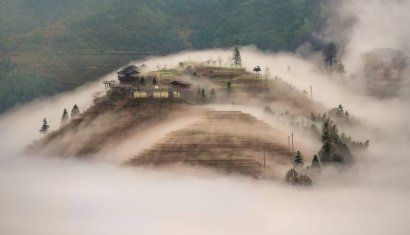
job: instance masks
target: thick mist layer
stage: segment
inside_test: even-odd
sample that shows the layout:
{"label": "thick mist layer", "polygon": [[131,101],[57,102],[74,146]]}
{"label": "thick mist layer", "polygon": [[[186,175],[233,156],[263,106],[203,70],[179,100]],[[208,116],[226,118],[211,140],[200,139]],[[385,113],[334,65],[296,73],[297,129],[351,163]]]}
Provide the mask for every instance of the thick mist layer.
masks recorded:
{"label": "thick mist layer", "polygon": [[375,49],[382,48],[389,48],[401,51],[409,55],[410,51],[410,29],[407,25],[410,20],[410,16],[408,12],[410,8],[410,1],[406,0],[393,0],[389,1],[381,0],[345,0],[343,1],[334,0],[330,1],[325,1],[324,6],[328,21],[326,31],[321,33],[324,38],[336,42],[343,47],[343,53],[342,58],[349,72],[354,72],[361,68],[361,55]]}
{"label": "thick mist layer", "polygon": [[[115,79],[115,72],[93,83],[46,100],[37,100],[0,116],[0,234],[85,234],[305,234],[409,234],[410,199],[410,145],[409,100],[402,97],[381,100],[353,91],[344,79],[323,74],[314,63],[291,54],[270,54],[259,51],[253,47],[244,47],[241,51],[244,66],[249,70],[258,65],[264,70],[269,67],[271,78],[279,77],[301,91],[313,88],[313,99],[328,109],[341,104],[363,123],[359,128],[342,130],[358,139],[371,139],[368,151],[356,156],[356,164],[350,169],[324,169],[320,180],[316,181],[314,187],[306,190],[291,188],[278,181],[261,180],[221,175],[198,169],[155,169],[129,168],[103,161],[111,156],[127,156],[148,146],[152,146],[168,133],[191,123],[191,118],[163,124],[139,134],[114,147],[105,149],[99,158],[92,160],[67,160],[20,155],[27,146],[42,137],[39,132],[43,117],[47,117],[53,130],[59,128],[61,115],[64,108],[70,109],[76,103],[82,112],[91,105],[95,96],[103,95],[104,87],[100,81]],[[410,1],[351,0],[345,1],[331,1],[327,6],[330,13],[328,29],[324,37],[344,45],[342,59],[348,71],[354,73],[360,66],[359,60],[362,53],[379,48],[392,48],[409,53],[409,29],[406,24],[409,20]],[[202,61],[222,59],[229,64],[233,53],[229,50],[205,50],[178,54],[132,62],[147,65],[146,71],[177,66],[180,61]],[[279,124],[264,114],[263,107],[233,105],[229,107],[210,107],[216,109],[231,109],[249,113],[283,132],[289,133],[293,127]],[[306,158],[318,151],[318,143],[296,132],[295,144],[302,143],[307,146]],[[134,138],[140,135],[148,137],[139,143],[134,143]]]}
{"label": "thick mist layer", "polygon": [[7,168],[2,167],[0,174],[0,182],[2,186],[0,206],[1,214],[0,226],[2,234],[125,234],[268,234],[276,233],[283,234],[408,234],[410,229],[407,223],[407,212],[410,208],[408,201],[409,194],[406,189],[396,189],[374,188],[362,185],[316,187],[309,190],[296,190],[273,182],[257,181],[241,178],[229,178],[191,171],[190,176],[169,172],[123,169],[95,163],[84,163],[73,161],[54,161],[14,160],[7,163]]}
{"label": "thick mist layer", "polygon": [[[162,234],[269,234],[273,233],[288,234],[408,234],[410,230],[406,219],[410,210],[410,195],[408,146],[410,127],[407,121],[409,103],[400,99],[383,101],[353,93],[338,83],[317,72],[313,64],[292,55],[273,55],[260,52],[253,48],[242,48],[243,64],[249,69],[256,65],[269,68],[273,76],[278,76],[301,90],[314,86],[314,100],[330,108],[341,103],[368,125],[352,134],[371,139],[371,146],[368,153],[358,156],[358,162],[353,169],[343,172],[328,169],[323,172],[323,178],[311,190],[300,190],[289,188],[280,182],[268,181],[258,181],[242,178],[217,176],[212,173],[193,170],[188,171],[159,171],[138,169],[126,169],[93,161],[55,160],[40,158],[24,157],[17,155],[29,144],[40,137],[38,132],[43,116],[48,117],[52,126],[58,127],[62,109],[77,103],[83,111],[91,104],[94,94],[104,89],[100,81],[48,100],[36,101],[4,115],[0,119],[2,157],[0,161],[0,201],[1,233],[8,234]],[[203,61],[216,56],[229,57],[232,53],[223,49],[197,52],[188,52],[160,58],[152,58],[142,62],[152,68],[161,63],[171,67],[185,60]],[[263,120],[262,107],[234,107],[249,113]],[[124,148],[112,149],[111,155],[124,153]],[[152,138],[144,144],[153,144],[158,138]],[[108,75],[107,79],[112,79],[112,75]]]}

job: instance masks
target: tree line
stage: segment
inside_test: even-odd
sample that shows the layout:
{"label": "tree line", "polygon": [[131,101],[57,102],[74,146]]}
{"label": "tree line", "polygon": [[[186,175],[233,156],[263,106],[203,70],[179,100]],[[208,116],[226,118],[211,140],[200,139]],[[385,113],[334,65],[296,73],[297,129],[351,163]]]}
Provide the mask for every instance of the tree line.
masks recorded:
{"label": "tree line", "polygon": [[[63,113],[61,117],[61,125],[66,125],[69,121],[69,120],[71,116],[71,119],[75,119],[80,115],[80,111],[78,106],[76,103],[71,110],[71,111],[70,117],[69,116],[68,112],[66,108],[64,108]],[[49,130],[50,126],[48,123],[47,118],[43,118],[43,123],[39,131],[39,132],[43,134],[47,134]]]}

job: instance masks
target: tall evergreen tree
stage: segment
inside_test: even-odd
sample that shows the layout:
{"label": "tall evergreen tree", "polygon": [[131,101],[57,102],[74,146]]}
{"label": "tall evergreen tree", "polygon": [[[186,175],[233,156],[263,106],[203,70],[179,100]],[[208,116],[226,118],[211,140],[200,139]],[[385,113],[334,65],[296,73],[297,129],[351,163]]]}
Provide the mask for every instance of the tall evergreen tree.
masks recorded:
{"label": "tall evergreen tree", "polygon": [[338,50],[336,44],[333,42],[328,43],[323,50],[323,55],[324,61],[326,66],[332,69],[335,64],[336,66],[337,60],[337,56]]}
{"label": "tall evergreen tree", "polygon": [[204,100],[206,99],[206,94],[204,89],[202,89],[201,92],[201,99]]}
{"label": "tall evergreen tree", "polygon": [[236,67],[240,67],[241,69],[242,65],[241,55],[238,47],[236,47],[234,48],[233,59],[234,64]]}
{"label": "tall evergreen tree", "polygon": [[321,136],[322,144],[323,144],[322,147],[321,151],[319,153],[321,161],[331,161],[331,156],[332,148],[330,132],[330,121],[328,118],[324,123],[322,129],[322,138]]}
{"label": "tall evergreen tree", "polygon": [[315,155],[312,161],[312,163],[311,168],[314,169],[319,169],[320,167],[320,163],[317,155]]}
{"label": "tall evergreen tree", "polygon": [[322,134],[322,142],[323,144],[321,149],[318,154],[321,162],[324,163],[335,162],[342,163],[346,163],[351,162],[353,157],[349,148],[342,140],[338,133],[337,126],[333,124],[333,123],[330,119],[326,119],[323,125]]}
{"label": "tall evergreen tree", "polygon": [[46,134],[47,134],[50,127],[48,124],[47,120],[45,119],[47,118],[44,118],[42,127],[41,128],[39,131],[41,132],[39,133]]}
{"label": "tall evergreen tree", "polygon": [[71,112],[71,117],[72,119],[77,118],[80,112],[79,107],[75,104],[72,109]]}
{"label": "tall evergreen tree", "polygon": [[300,151],[297,151],[297,155],[295,157],[294,162],[294,166],[297,167],[303,167],[304,165],[303,156],[302,156]]}
{"label": "tall evergreen tree", "polygon": [[61,120],[62,125],[66,124],[68,122],[69,118],[69,116],[66,108],[65,108],[62,115]]}

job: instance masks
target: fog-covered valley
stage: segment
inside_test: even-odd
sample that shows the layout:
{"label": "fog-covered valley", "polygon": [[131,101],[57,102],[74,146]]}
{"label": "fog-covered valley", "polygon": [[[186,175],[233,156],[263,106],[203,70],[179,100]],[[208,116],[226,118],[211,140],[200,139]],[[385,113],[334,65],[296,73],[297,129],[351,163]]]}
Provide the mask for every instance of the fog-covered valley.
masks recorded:
{"label": "fog-covered valley", "polygon": [[[95,100],[105,96],[107,90],[101,82],[117,79],[116,71],[76,89],[50,98],[38,99],[0,115],[0,234],[7,234],[217,234],[409,234],[410,188],[410,139],[408,69],[404,71],[397,90],[387,97],[369,91],[361,58],[363,53],[382,48],[392,48],[409,55],[408,35],[404,29],[390,25],[410,19],[407,15],[410,5],[409,1],[392,1],[388,3],[375,0],[366,5],[363,1],[329,2],[329,29],[319,34],[344,46],[339,59],[345,64],[345,73],[326,72],[320,64],[321,54],[305,45],[294,53],[277,53],[262,51],[253,46],[240,47],[243,67],[250,71],[258,64],[267,80],[279,80],[289,85],[294,94],[268,103],[273,112],[266,112],[266,102],[249,95],[237,96],[235,100],[220,101],[193,107],[186,105],[167,108],[154,122],[145,122],[110,144],[115,138],[105,140],[104,145],[89,156],[74,156],[64,151],[83,147],[108,123],[113,123],[124,114],[118,111],[80,125],[80,130],[62,132],[48,144],[46,150],[33,153],[26,150],[46,138],[39,131],[43,118],[47,117],[51,134],[60,129],[62,110],[77,104],[83,114],[93,109]],[[358,141],[370,140],[369,147],[354,153],[354,162],[347,166],[330,165],[322,167],[320,175],[313,176],[313,187],[292,187],[283,181],[290,164],[267,161],[274,174],[251,177],[235,174],[225,174],[207,168],[178,164],[162,167],[124,165],[124,163],[148,149],[164,145],[163,141],[181,130],[187,130],[198,123],[204,123],[202,114],[212,111],[230,111],[241,112],[241,117],[250,116],[269,128],[260,131],[261,135],[273,132],[274,138],[262,136],[286,147],[293,131],[295,148],[302,151],[306,165],[310,165],[313,156],[319,152],[322,143],[303,128],[297,128],[289,116],[296,115],[298,123],[308,123],[311,112],[321,114],[342,104],[355,121],[354,125],[338,125],[339,131]],[[232,49],[210,49],[201,51],[187,51],[160,57],[149,57],[129,64],[145,65],[143,72],[156,71],[157,67],[176,68],[183,62],[201,62],[222,59],[222,64],[231,62]],[[235,130],[242,135],[250,133],[253,127],[235,126]],[[380,20],[375,15],[381,15],[386,20]],[[208,134],[216,130],[209,126]],[[335,5],[337,14],[331,14]],[[351,20],[351,24],[342,24]]]}
{"label": "fog-covered valley", "polygon": [[[38,123],[45,114],[51,124],[59,123],[60,113],[63,108],[76,103],[84,110],[90,105],[96,92],[103,92],[101,81],[51,99],[36,101],[2,116],[1,121],[2,144],[1,173],[1,184],[2,232],[9,234],[54,234],[58,233],[79,234],[114,234],[120,232],[124,234],[192,233],[209,234],[237,233],[242,234],[279,232],[284,234],[319,233],[343,234],[348,233],[403,234],[410,231],[405,221],[410,205],[406,199],[410,196],[410,185],[407,179],[409,162],[406,154],[409,150],[408,101],[398,98],[382,100],[353,93],[337,83],[328,81],[326,77],[315,72],[312,64],[290,55],[271,55],[259,52],[252,48],[244,48],[242,52],[245,66],[265,62],[286,81],[302,90],[311,83],[315,88],[314,100],[322,103],[326,107],[332,107],[341,102],[367,125],[361,130],[352,130],[356,136],[370,139],[371,147],[358,157],[355,166],[342,171],[330,168],[323,170],[321,179],[310,189],[293,189],[279,181],[256,180],[235,176],[223,176],[206,170],[178,169],[158,169],[127,168],[99,159],[87,160],[46,158],[20,155],[31,142],[39,138]],[[184,58],[200,60],[216,53],[228,56],[231,51],[202,51],[145,60],[145,64],[176,63]],[[235,106],[231,107],[253,115],[275,126],[275,122],[266,117],[262,107]],[[292,72],[287,71],[287,65],[292,65]],[[294,142],[310,143],[300,139]],[[283,126],[276,128],[289,129]]]}

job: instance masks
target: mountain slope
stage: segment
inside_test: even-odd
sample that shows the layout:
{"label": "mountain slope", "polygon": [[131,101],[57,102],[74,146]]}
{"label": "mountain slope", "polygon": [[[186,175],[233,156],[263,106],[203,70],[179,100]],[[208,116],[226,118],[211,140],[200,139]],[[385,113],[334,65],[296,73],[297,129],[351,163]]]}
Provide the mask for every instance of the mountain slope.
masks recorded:
{"label": "mountain slope", "polygon": [[[39,5],[47,5],[45,9],[33,8],[28,1],[22,0],[19,7],[14,11],[29,11],[27,16],[18,12],[10,13],[1,17],[1,29],[4,36],[0,42],[5,50],[28,50],[39,49],[42,44],[59,50],[94,51],[127,50],[141,50],[153,53],[167,53],[189,48],[228,47],[239,44],[255,44],[263,49],[284,50],[291,50],[296,48],[300,42],[307,39],[318,24],[320,9],[320,0],[276,0],[272,1],[262,0],[224,0],[220,1],[212,0],[205,1],[199,0],[122,0],[118,1],[108,0],[103,1],[89,0],[85,2],[73,1],[69,2],[61,1],[50,3],[46,0],[40,0]],[[20,25],[25,25],[25,27],[16,27]]]}
{"label": "mountain slope", "polygon": [[[0,100],[0,113],[17,104],[26,102],[38,97],[52,94],[73,88],[107,73],[132,60],[136,60],[148,55],[162,55],[188,49],[200,49],[218,47],[227,48],[237,45],[246,45],[253,44],[263,49],[278,51],[283,50],[293,50],[306,41],[313,41],[312,34],[320,25],[320,0],[174,0],[39,0],[34,3],[29,0],[5,0],[0,2],[0,63],[10,60],[15,64],[13,76],[0,68],[0,82],[7,83],[16,90],[25,90],[23,96],[9,90],[7,85],[0,87],[0,94],[8,98]],[[29,79],[51,82],[52,86],[44,88],[44,82],[25,82]]]}

